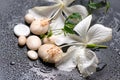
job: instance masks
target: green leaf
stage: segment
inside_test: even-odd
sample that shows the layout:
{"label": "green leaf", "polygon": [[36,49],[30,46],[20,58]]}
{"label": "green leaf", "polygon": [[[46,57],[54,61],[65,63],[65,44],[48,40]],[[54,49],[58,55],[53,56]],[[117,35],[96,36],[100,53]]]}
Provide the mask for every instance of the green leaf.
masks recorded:
{"label": "green leaf", "polygon": [[46,34],[41,34],[40,37],[42,40],[45,36],[46,38]]}
{"label": "green leaf", "polygon": [[47,37],[51,37],[53,34],[51,29],[49,32],[48,30]]}
{"label": "green leaf", "polygon": [[88,6],[92,9],[97,9],[96,3],[90,3]]}
{"label": "green leaf", "polygon": [[65,26],[64,29],[62,29],[65,33],[66,34],[67,33],[74,34],[74,32],[72,28],[69,28]]}
{"label": "green leaf", "polygon": [[63,24],[65,24],[63,29],[62,29],[66,35],[66,33],[74,34],[73,28],[78,24],[78,22],[82,20],[81,15],[78,13],[74,13],[69,16],[68,17],[65,21],[65,23]]}
{"label": "green leaf", "polygon": [[94,10],[98,10],[97,9],[105,7],[106,9],[106,13],[110,7],[110,3],[108,2],[107,1],[107,0],[102,1],[98,2],[94,2],[93,0],[90,0],[88,4],[88,9],[90,13]]}
{"label": "green leaf", "polygon": [[44,37],[48,37],[47,38],[52,36],[53,34],[52,30],[51,29],[45,34],[41,34],[40,37],[41,38],[43,39]]}
{"label": "green leaf", "polygon": [[89,44],[88,43],[87,48],[95,48],[106,49],[108,47],[104,45],[91,44]]}
{"label": "green leaf", "polygon": [[110,2],[107,2],[106,7],[106,13],[110,7]]}

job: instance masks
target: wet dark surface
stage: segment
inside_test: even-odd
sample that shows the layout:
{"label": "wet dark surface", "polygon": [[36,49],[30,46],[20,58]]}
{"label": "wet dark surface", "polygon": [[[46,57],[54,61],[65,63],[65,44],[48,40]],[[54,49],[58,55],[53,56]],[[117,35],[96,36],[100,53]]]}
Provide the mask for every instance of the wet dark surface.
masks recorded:
{"label": "wet dark surface", "polygon": [[[101,70],[92,75],[88,78],[86,79],[82,78],[77,69],[75,69],[71,72],[67,72],[59,71],[52,65],[47,64],[42,62],[41,60],[33,61],[29,60],[26,55],[27,49],[26,47],[20,48],[17,43],[17,37],[14,35],[13,30],[14,26],[19,23],[24,23],[24,17],[22,17],[26,14],[26,10],[33,7],[37,5],[45,5],[49,4],[43,1],[45,0],[0,0],[0,80],[120,80],[120,7],[119,9],[120,1],[118,0],[110,0],[111,4],[111,7],[108,13],[104,15],[102,11],[97,11],[95,17],[96,24],[97,23],[101,23],[112,28],[113,30],[113,39],[109,42],[106,43],[107,46],[111,46],[109,48],[104,50],[100,50],[96,51],[96,53],[99,58],[100,62],[102,62],[99,66]],[[75,2],[78,4],[80,4],[82,2],[78,0]],[[105,67],[102,70],[101,68]],[[105,65],[107,66],[104,67],[104,64]],[[88,0],[84,0],[86,1]]]}

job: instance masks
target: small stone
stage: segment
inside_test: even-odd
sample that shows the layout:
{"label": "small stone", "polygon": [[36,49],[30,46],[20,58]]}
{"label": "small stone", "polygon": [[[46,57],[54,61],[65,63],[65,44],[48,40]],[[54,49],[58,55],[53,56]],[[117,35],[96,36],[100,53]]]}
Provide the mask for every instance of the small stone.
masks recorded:
{"label": "small stone", "polygon": [[45,23],[45,22],[40,19],[37,19],[33,21],[30,26],[30,29],[32,33],[37,35],[44,34],[48,31],[49,23],[50,22],[46,20],[46,23],[47,24],[43,24],[41,23]]}
{"label": "small stone", "polygon": [[29,24],[31,24],[35,19],[32,15],[28,13],[28,14],[25,15],[25,21]]}
{"label": "small stone", "polygon": [[37,52],[36,52],[32,50],[31,50],[27,52],[27,56],[32,60],[34,60],[38,59],[38,55]]}
{"label": "small stone", "polygon": [[24,36],[20,36],[18,39],[18,43],[20,46],[24,46],[26,43],[26,37]]}
{"label": "small stone", "polygon": [[62,58],[63,54],[63,52],[61,48],[53,44],[45,44],[41,45],[38,51],[38,54],[41,59],[43,59],[43,61],[51,63],[56,63]]}
{"label": "small stone", "polygon": [[55,44],[55,41],[56,37],[54,36],[50,36],[52,37],[44,37],[43,39],[43,43],[46,44]]}
{"label": "small stone", "polygon": [[29,49],[34,50],[38,50],[42,43],[40,38],[38,36],[32,35],[33,36],[29,36],[27,39],[27,40],[26,44]]}
{"label": "small stone", "polygon": [[19,24],[14,27],[14,31],[15,35],[20,36],[28,36],[30,34],[30,30],[29,27],[21,23]]}

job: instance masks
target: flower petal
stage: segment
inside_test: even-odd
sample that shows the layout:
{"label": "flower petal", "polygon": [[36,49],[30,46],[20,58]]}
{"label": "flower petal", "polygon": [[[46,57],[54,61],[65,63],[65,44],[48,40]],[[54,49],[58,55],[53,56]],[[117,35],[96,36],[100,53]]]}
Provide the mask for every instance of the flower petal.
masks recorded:
{"label": "flower petal", "polygon": [[75,34],[69,34],[68,36],[75,41],[79,43],[80,43],[81,39],[79,38],[81,37]]}
{"label": "flower petal", "polygon": [[61,13],[61,10],[58,15],[57,17],[56,15],[56,18],[52,20],[51,24],[50,25],[52,30],[54,31],[60,29],[62,29],[64,27],[64,23],[65,19]]}
{"label": "flower petal", "polygon": [[108,41],[112,38],[112,29],[104,26],[100,24],[96,24],[90,28],[88,32],[88,42],[89,40],[88,44],[95,43],[100,43]]}
{"label": "flower petal", "polygon": [[[77,58],[78,65],[77,66],[81,74],[85,77],[86,77],[94,73],[95,71],[96,73],[96,69],[98,62],[98,58],[97,58],[95,53],[93,51],[86,49],[81,49],[81,51]],[[83,51],[82,52],[82,50],[83,50]]]}
{"label": "flower petal", "polygon": [[67,51],[68,52],[64,54],[66,55],[60,60],[61,61],[57,63],[56,66],[59,70],[66,71],[72,71],[76,66],[75,60],[74,51],[75,47],[74,46],[70,47]]}
{"label": "flower petal", "polygon": [[74,1],[76,0],[63,0],[63,4],[64,2],[65,6],[68,6]]}
{"label": "flower petal", "polygon": [[74,31],[75,31],[79,34],[82,41],[85,42],[86,42],[86,38],[87,32],[89,28],[92,18],[92,15],[90,15],[84,19],[75,26]]}
{"label": "flower petal", "polygon": [[[74,38],[72,38],[68,36],[70,35],[66,35],[66,36],[63,34],[59,35],[56,35],[55,44],[58,45],[67,44],[71,43],[69,44],[74,43],[79,41],[77,41],[78,37],[78,36],[74,36]],[[76,40],[75,38],[76,37]]]}
{"label": "flower petal", "polygon": [[[69,7],[65,7],[63,11],[64,11],[65,15],[68,16],[72,14],[73,13],[77,12],[83,17],[81,18],[85,18],[88,14],[88,11],[87,10],[84,6],[80,5],[76,5]],[[68,0],[67,2],[69,2]]]}
{"label": "flower petal", "polygon": [[28,13],[32,14],[35,18],[39,18],[43,17],[41,18],[45,17],[50,18],[59,8],[60,4],[56,4],[51,6],[47,6],[35,7],[33,8],[28,10]]}

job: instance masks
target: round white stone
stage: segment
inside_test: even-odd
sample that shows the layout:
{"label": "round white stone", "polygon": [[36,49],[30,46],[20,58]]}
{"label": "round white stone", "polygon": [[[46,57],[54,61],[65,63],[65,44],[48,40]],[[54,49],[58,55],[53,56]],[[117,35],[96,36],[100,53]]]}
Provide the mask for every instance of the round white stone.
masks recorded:
{"label": "round white stone", "polygon": [[28,14],[25,15],[25,21],[29,24],[31,24],[35,19],[32,15],[28,13]]}
{"label": "round white stone", "polygon": [[21,23],[19,24],[14,27],[14,31],[15,35],[20,36],[28,36],[30,34],[30,30],[29,27]]}
{"label": "round white stone", "polygon": [[28,48],[32,50],[36,50],[40,48],[38,47],[40,47],[42,42],[41,43],[41,39],[37,36],[33,35],[31,37],[30,35],[27,39],[27,40],[26,44]]}
{"label": "round white stone", "polygon": [[27,56],[32,60],[34,60],[38,59],[38,53],[32,50],[30,50],[27,52]]}
{"label": "round white stone", "polygon": [[26,40],[27,40],[25,36],[20,36],[18,39],[18,43],[20,46],[24,46],[26,44]]}

